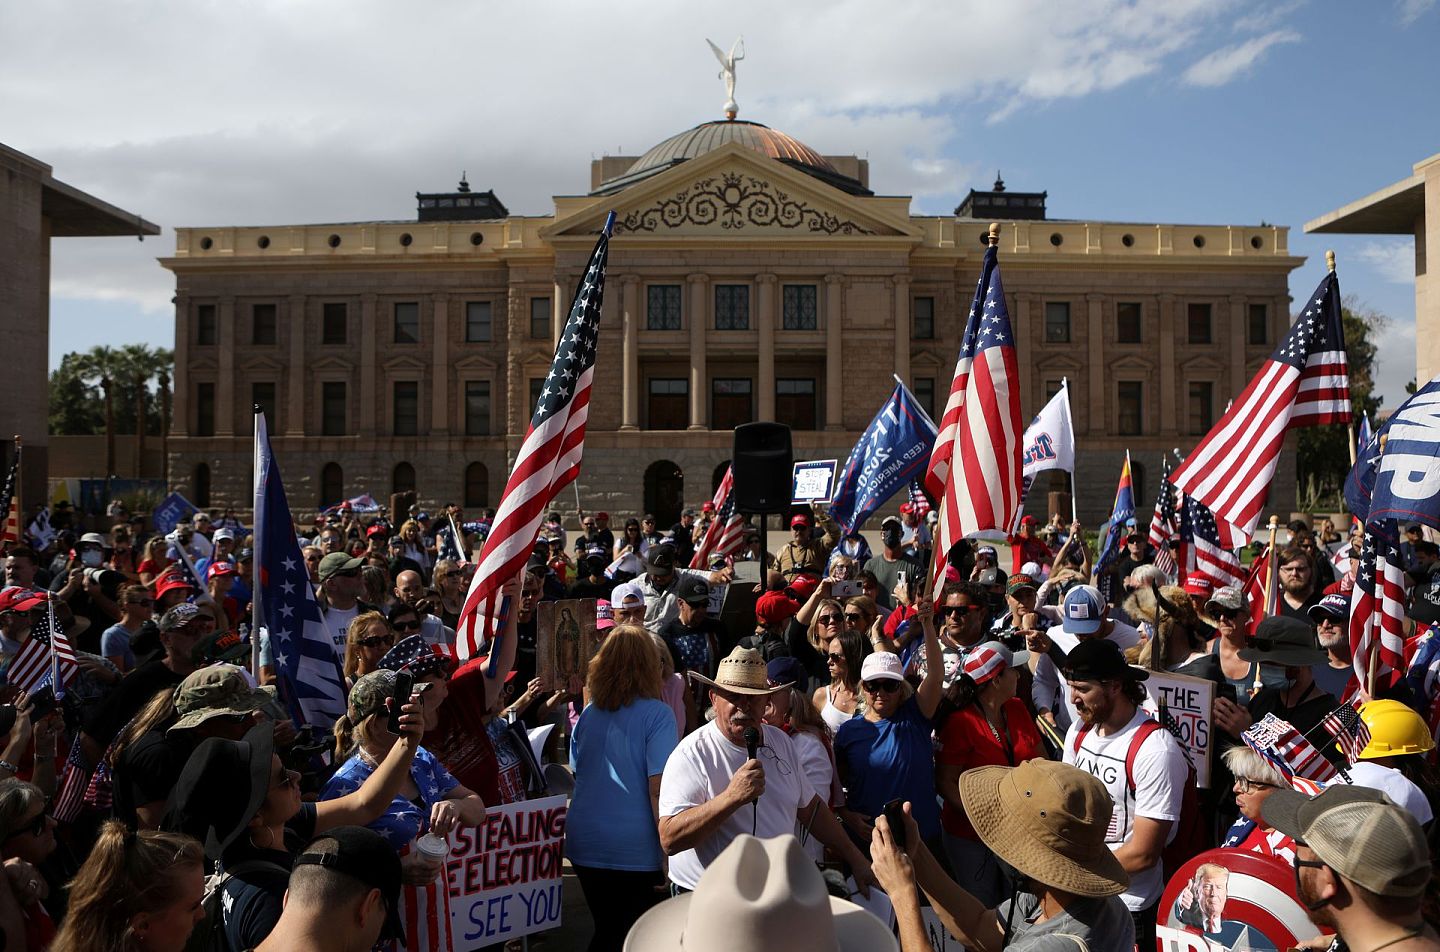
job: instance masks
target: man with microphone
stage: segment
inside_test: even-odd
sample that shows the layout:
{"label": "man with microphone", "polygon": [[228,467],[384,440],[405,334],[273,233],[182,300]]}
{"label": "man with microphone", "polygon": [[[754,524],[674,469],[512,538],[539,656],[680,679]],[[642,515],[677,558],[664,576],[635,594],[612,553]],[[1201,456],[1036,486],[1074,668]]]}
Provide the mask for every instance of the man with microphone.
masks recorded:
{"label": "man with microphone", "polygon": [[662,847],[670,857],[669,870],[673,895],[693,890],[706,867],[741,833],[766,838],[789,834],[814,837],[837,852],[850,867],[859,887],[866,892],[874,881],[869,862],[844,833],[838,820],[810,785],[790,737],[781,729],[763,724],[763,714],[770,695],[791,685],[768,683],[765,661],[757,650],[737,647],[719,666],[714,681],[692,671],[688,676],[708,685],[715,718],[684,738],[670,755],[663,770],[658,803],[658,831]]}

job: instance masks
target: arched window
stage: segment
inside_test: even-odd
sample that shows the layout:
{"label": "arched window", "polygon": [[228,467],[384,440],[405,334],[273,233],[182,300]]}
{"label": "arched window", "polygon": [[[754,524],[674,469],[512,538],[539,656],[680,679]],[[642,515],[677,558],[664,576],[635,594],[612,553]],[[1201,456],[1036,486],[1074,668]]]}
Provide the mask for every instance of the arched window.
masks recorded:
{"label": "arched window", "polygon": [[318,504],[321,510],[337,504],[344,500],[343,471],[339,463],[331,462],[325,465],[321,471]]}
{"label": "arched window", "polygon": [[392,494],[398,494],[410,492],[414,492],[416,488],[416,479],[414,467],[407,462],[402,461],[395,466],[392,473]]}
{"label": "arched window", "polygon": [[201,462],[195,467],[193,482],[194,503],[197,507],[204,508],[210,506],[211,488],[211,477],[209,465]]}
{"label": "arched window", "polygon": [[725,474],[731,465],[731,461],[727,459],[718,464],[714,469],[712,475],[711,496],[718,490],[720,485],[724,478]]}
{"label": "arched window", "polygon": [[678,522],[684,499],[684,486],[683,473],[676,464],[668,460],[658,460],[647,467],[644,477],[644,510],[656,516],[657,526],[668,526]]}
{"label": "arched window", "polygon": [[488,471],[484,463],[476,461],[468,465],[465,472],[464,487],[464,506],[468,509],[472,508],[489,506],[489,488]]}

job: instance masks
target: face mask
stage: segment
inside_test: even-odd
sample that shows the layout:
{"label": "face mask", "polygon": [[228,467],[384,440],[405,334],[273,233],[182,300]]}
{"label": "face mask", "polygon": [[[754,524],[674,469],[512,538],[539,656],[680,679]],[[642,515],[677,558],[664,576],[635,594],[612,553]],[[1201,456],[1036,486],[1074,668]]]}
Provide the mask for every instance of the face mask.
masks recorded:
{"label": "face mask", "polygon": [[900,543],[902,534],[900,530],[893,528],[887,528],[882,535],[882,541],[888,547],[892,548],[897,547]]}
{"label": "face mask", "polygon": [[82,552],[80,556],[82,564],[86,567],[99,567],[103,561],[103,556],[101,552],[93,549],[87,549]]}

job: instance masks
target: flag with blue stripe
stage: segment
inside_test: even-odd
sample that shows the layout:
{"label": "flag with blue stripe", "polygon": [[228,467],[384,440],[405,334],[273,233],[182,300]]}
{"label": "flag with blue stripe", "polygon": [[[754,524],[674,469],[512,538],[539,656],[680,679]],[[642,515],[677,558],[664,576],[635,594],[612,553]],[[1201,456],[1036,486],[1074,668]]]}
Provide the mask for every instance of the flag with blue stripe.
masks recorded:
{"label": "flag with blue stripe", "polygon": [[936,426],[903,383],[897,381],[894,391],[870,423],[853,449],[843,468],[829,512],[847,534],[852,532],[891,497],[924,472],[936,438]]}

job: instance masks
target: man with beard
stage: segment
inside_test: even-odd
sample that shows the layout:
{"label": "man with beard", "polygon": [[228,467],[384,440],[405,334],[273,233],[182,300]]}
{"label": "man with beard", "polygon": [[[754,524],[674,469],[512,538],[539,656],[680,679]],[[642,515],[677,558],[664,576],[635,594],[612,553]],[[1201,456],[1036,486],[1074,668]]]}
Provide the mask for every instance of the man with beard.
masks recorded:
{"label": "man with beard", "polygon": [[1328,948],[1347,948],[1356,952],[1435,952],[1440,949],[1440,935],[1422,916],[1422,900],[1433,871],[1424,833],[1417,821],[1376,789],[1338,783],[1312,798],[1284,788],[1273,792],[1261,807],[1265,822],[1294,838],[1296,845],[1295,874],[1298,898],[1315,924],[1336,930],[1339,944]]}
{"label": "man with beard", "polygon": [[1148,949],[1155,947],[1156,907],[1164,885],[1161,858],[1180,818],[1183,790],[1188,781],[1188,764],[1176,740],[1140,707],[1146,696],[1147,671],[1127,664],[1118,645],[1102,638],[1083,641],[1069,652],[1064,670],[1070,701],[1079,717],[1066,734],[1062,759],[1097,777],[1107,787],[1115,806],[1105,841],[1130,877],[1130,885],[1121,896],[1134,921],[1137,948]]}
{"label": "man with beard", "polygon": [[1279,552],[1278,562],[1281,597],[1279,601],[1280,615],[1308,622],[1308,610],[1319,602],[1323,594],[1316,584],[1315,567],[1312,557],[1301,547],[1289,546]]}
{"label": "man with beard", "polygon": [[1070,692],[1063,690],[1060,681],[1066,654],[1085,640],[1108,640],[1123,650],[1139,643],[1142,636],[1134,626],[1106,617],[1107,603],[1099,589],[1091,585],[1076,585],[1066,593],[1061,606],[1061,622],[1045,631],[1026,631],[1026,647],[1033,654],[1041,654],[1035,665],[1031,696],[1038,716],[1044,717],[1060,731],[1067,730],[1077,719]]}
{"label": "man with beard", "polygon": [[1328,656],[1327,661],[1312,666],[1312,677],[1321,690],[1338,698],[1345,696],[1347,685],[1353,673],[1353,663],[1347,627],[1350,611],[1349,596],[1341,594],[1326,595],[1309,610],[1309,616],[1316,629],[1318,643]]}

